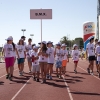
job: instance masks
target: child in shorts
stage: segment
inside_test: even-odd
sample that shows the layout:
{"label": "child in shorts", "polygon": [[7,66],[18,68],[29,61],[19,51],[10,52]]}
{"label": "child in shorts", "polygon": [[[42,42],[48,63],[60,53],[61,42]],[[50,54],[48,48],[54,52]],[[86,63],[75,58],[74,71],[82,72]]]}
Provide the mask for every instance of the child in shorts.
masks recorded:
{"label": "child in shorts", "polygon": [[62,47],[63,54],[64,56],[62,62],[62,73],[65,74],[66,72],[66,66],[68,61],[69,63],[68,52],[66,48],[67,45],[63,44],[62,44],[61,48]]}
{"label": "child in shorts", "polygon": [[74,70],[74,72],[77,73],[77,69],[76,71],[77,67],[77,66],[79,59],[79,52],[77,44],[75,44],[73,45],[72,58],[74,62],[74,67],[75,65]]}
{"label": "child in shorts", "polygon": [[[39,62],[38,58],[39,60],[38,53],[38,47],[36,46],[33,47],[34,52],[31,53],[32,63],[32,68],[33,76],[33,80],[39,82],[39,75],[40,69]],[[37,81],[36,78],[36,74],[37,76]]]}

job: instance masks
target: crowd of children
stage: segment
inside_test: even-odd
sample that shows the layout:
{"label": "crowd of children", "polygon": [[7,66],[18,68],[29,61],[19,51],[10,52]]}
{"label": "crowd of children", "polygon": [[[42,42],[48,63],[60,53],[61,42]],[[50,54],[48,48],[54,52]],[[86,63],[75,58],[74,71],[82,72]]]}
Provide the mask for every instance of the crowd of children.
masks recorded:
{"label": "crowd of children", "polygon": [[[40,42],[42,43],[38,43],[39,45],[39,46],[32,44],[32,40],[30,37],[28,40],[28,44],[26,44],[25,39],[27,37],[23,36],[22,36],[18,43],[16,45],[13,41],[13,37],[11,36],[10,36],[6,39],[7,43],[4,45],[3,50],[3,54],[5,58],[5,63],[7,75],[6,78],[10,80],[12,80],[13,76],[14,66],[15,61],[17,60],[18,67],[19,71],[19,75],[22,76],[24,73],[24,63],[26,58],[27,60],[29,69],[29,73],[32,73],[33,80],[39,82],[40,80],[40,72],[41,74],[41,83],[45,83],[46,81],[46,79],[52,79],[53,70],[53,66],[55,66],[56,70],[56,74],[60,79],[62,78],[62,74],[65,75],[66,71],[66,66],[68,61],[69,63],[69,58],[67,49],[67,45],[59,43],[57,43],[55,49],[53,46],[53,42],[49,41],[48,42],[44,41]],[[100,76],[100,42],[96,38],[95,44],[95,46],[93,42],[94,42],[94,38],[93,36],[89,38],[89,42],[90,41],[87,45],[86,56],[88,57],[89,61],[89,65],[87,69],[88,73],[91,74],[89,73],[93,74],[94,61],[96,57],[96,61],[97,71],[99,74],[99,78]],[[79,59],[80,51],[79,53],[78,45],[76,44],[73,45],[72,55],[72,59],[74,63],[74,72],[77,73],[77,66]],[[91,69],[91,73],[90,71]]]}

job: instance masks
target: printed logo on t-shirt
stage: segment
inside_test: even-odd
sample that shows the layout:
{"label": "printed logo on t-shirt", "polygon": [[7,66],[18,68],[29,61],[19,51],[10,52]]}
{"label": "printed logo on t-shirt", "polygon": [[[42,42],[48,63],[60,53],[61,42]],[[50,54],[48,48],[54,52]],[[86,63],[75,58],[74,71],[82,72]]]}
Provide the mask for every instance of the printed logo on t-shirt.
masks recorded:
{"label": "printed logo on t-shirt", "polygon": [[90,47],[90,50],[93,50],[93,47]]}

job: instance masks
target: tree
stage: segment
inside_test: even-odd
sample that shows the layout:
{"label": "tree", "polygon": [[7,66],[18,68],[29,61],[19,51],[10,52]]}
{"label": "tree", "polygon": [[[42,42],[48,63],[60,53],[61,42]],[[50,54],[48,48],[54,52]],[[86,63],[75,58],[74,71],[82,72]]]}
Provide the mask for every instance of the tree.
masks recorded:
{"label": "tree", "polygon": [[79,37],[80,38],[75,38],[75,43],[80,47],[78,48],[83,48],[84,42],[83,43],[83,38]]}

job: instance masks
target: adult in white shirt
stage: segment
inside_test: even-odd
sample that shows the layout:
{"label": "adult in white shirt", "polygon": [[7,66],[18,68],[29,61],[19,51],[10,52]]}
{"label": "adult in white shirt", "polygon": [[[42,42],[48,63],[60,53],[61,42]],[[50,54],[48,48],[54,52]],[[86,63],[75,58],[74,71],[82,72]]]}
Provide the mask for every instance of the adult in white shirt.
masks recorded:
{"label": "adult in white shirt", "polygon": [[5,40],[7,40],[7,42],[4,46],[3,48],[3,52],[5,59],[5,63],[7,75],[6,78],[6,79],[10,78],[8,79],[12,80],[13,71],[14,61],[14,52],[13,54],[14,49],[12,44],[13,38],[11,37],[9,37]]}
{"label": "adult in white shirt", "polygon": [[[57,77],[62,78],[61,75],[61,70],[63,57],[63,55],[64,57],[63,52],[61,48],[61,43],[57,43],[59,44],[56,44],[55,53],[54,52],[55,57],[55,61],[56,59],[55,64],[57,75]],[[59,68],[59,72],[58,74],[58,70]]]}
{"label": "adult in white shirt", "polygon": [[[35,81],[39,82],[39,75],[40,69],[39,62],[38,58],[39,60],[38,53],[38,47],[36,46],[33,47],[34,52],[31,53],[32,63],[32,67],[33,77],[34,81]],[[36,73],[37,75],[37,81],[36,78]]]}
{"label": "adult in white shirt", "polygon": [[79,59],[80,52],[79,52],[77,44],[74,44],[73,47],[72,54],[72,58],[74,62],[74,67],[75,65],[74,69],[74,72],[77,73],[77,66]]}
{"label": "adult in white shirt", "polygon": [[97,59],[98,65],[97,63],[98,69],[99,77],[100,79],[100,39],[98,42],[98,46],[96,48],[96,53]]}
{"label": "adult in white shirt", "polygon": [[20,39],[18,44],[17,47],[18,55],[17,53],[17,58],[19,71],[19,75],[22,76],[23,74],[24,63],[26,56],[26,52],[24,44],[24,41],[21,39]]}
{"label": "adult in white shirt", "polygon": [[26,45],[26,55],[28,63],[29,71],[30,74],[31,72],[31,68],[32,64],[30,54],[30,50],[32,50],[32,46],[31,42],[32,44],[32,39],[30,37],[28,40],[28,45]]}
{"label": "adult in white shirt", "polygon": [[49,41],[47,43],[48,50],[47,51],[48,55],[48,59],[47,72],[47,78],[52,79],[53,68],[54,60],[54,48],[52,47],[53,43],[52,45],[53,42]]}
{"label": "adult in white shirt", "polygon": [[95,47],[93,43],[94,41],[94,36],[92,36],[89,38],[89,42],[86,47],[86,57],[90,58],[89,59],[89,65],[87,69],[87,70],[90,75],[90,68],[92,70],[91,74],[93,74],[94,63],[95,59]]}
{"label": "adult in white shirt", "polygon": [[68,52],[66,47],[68,46],[64,44],[61,45],[64,57],[63,56],[62,65],[62,71],[64,75],[66,72],[66,68],[67,62],[69,62]]}
{"label": "adult in white shirt", "polygon": [[39,63],[41,70],[41,75],[42,79],[41,84],[46,82],[46,75],[47,67],[48,55],[47,50],[46,41],[42,41],[42,45],[41,43],[38,44],[41,44],[41,48],[39,50],[39,54],[38,52],[39,58]]}

